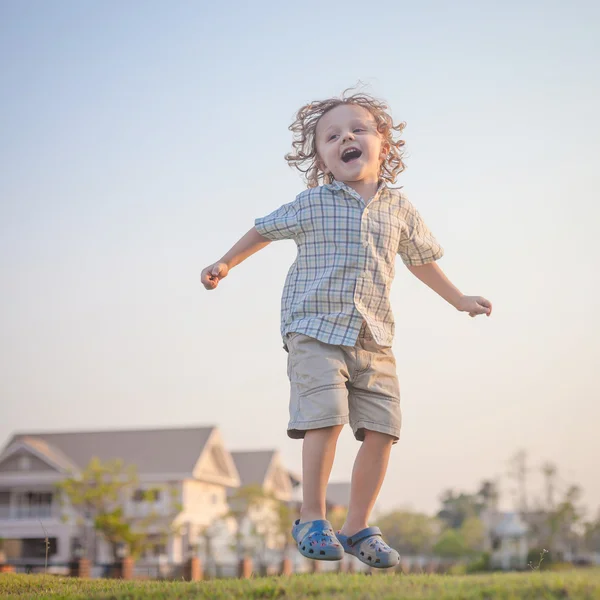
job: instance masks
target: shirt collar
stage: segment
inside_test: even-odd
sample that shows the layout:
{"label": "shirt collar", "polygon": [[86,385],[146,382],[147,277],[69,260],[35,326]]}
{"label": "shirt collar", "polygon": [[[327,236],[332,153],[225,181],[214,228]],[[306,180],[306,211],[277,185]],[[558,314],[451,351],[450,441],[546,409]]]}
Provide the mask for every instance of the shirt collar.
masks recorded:
{"label": "shirt collar", "polygon": [[[346,191],[361,201],[365,202],[355,190],[343,182],[337,180],[333,180],[333,182],[324,186],[333,191],[340,190]],[[366,201],[366,204],[376,199],[380,194],[383,190],[387,188],[387,185],[385,181],[381,181],[374,196]]]}

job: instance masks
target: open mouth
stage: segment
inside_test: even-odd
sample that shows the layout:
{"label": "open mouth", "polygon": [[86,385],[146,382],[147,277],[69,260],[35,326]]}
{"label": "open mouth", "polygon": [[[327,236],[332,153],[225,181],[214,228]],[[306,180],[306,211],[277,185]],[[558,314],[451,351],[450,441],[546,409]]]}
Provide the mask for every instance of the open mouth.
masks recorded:
{"label": "open mouth", "polygon": [[358,159],[362,155],[362,151],[356,148],[349,148],[343,152],[341,158],[344,163],[347,163],[353,160]]}

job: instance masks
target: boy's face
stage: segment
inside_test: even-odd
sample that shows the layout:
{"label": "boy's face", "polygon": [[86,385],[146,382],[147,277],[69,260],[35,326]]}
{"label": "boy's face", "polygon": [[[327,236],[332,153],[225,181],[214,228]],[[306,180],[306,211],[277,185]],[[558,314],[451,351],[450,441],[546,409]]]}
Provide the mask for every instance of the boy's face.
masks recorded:
{"label": "boy's face", "polygon": [[346,183],[355,183],[359,182],[370,183],[378,181],[380,166],[388,150],[377,129],[376,122],[372,114],[365,108],[351,104],[342,104],[323,115],[319,120],[316,127],[316,145],[319,163],[325,173],[331,173],[336,180]]}

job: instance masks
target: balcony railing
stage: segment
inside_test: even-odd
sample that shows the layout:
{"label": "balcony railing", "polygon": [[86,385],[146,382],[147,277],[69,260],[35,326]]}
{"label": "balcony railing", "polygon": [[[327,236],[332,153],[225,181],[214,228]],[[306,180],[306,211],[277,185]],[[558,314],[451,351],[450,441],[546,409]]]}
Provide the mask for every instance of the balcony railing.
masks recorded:
{"label": "balcony railing", "polygon": [[42,519],[51,518],[57,515],[55,508],[51,505],[45,506],[0,506],[0,519],[9,520]]}

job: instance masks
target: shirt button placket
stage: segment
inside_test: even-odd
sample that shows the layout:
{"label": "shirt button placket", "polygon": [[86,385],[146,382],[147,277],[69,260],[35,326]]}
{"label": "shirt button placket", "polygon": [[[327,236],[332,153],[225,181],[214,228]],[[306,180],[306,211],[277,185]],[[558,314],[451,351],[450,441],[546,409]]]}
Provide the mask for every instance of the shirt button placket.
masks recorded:
{"label": "shirt button placket", "polygon": [[362,314],[366,309],[362,301],[362,299],[365,294],[365,278],[364,278],[367,262],[368,234],[368,208],[364,208],[361,220],[361,244],[364,250],[361,254],[359,264],[358,263],[357,289],[359,292],[357,306],[361,307],[360,308]]}

